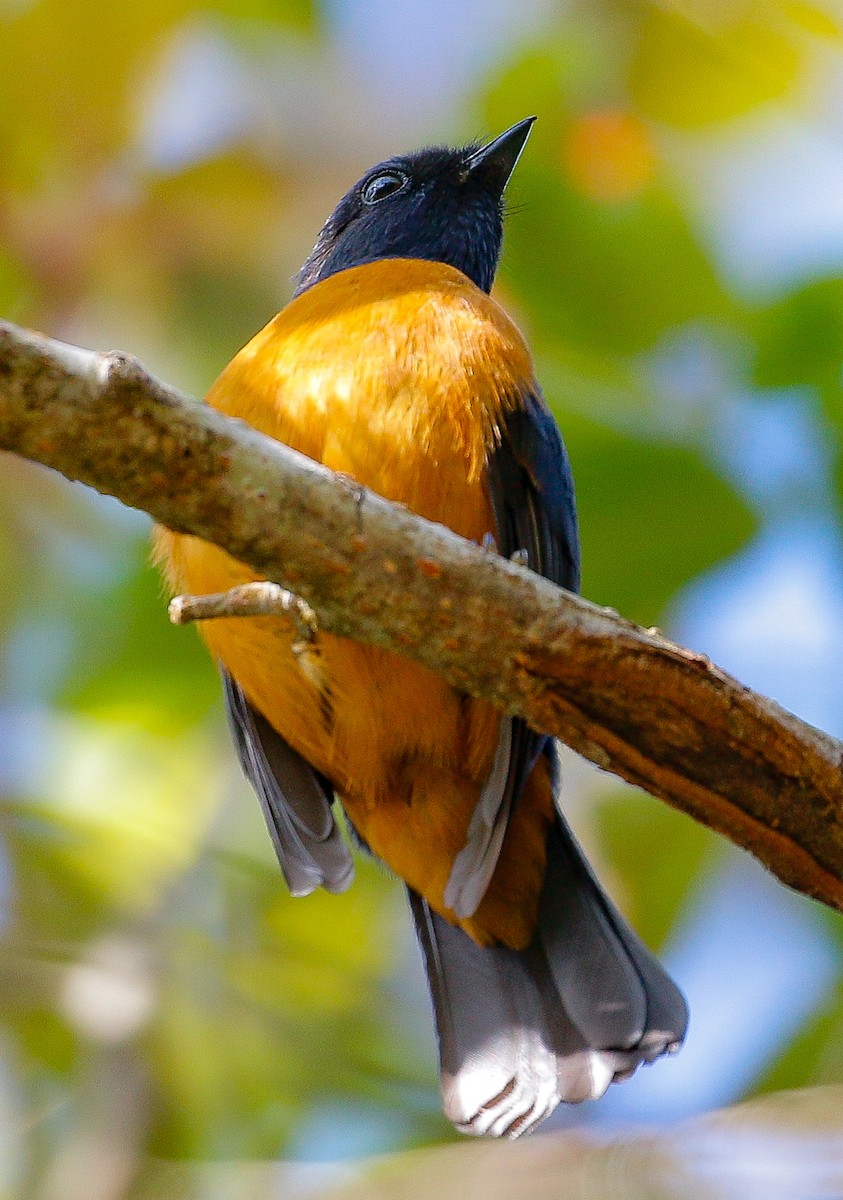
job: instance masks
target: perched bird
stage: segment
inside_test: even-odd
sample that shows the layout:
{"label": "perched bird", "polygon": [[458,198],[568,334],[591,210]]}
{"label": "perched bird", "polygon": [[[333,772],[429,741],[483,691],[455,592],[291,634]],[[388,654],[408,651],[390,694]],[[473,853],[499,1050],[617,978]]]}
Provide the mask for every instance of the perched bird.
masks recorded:
{"label": "perched bird", "polygon": [[[553,741],[457,690],[415,662],[320,632],[306,663],[292,649],[296,631],[283,616],[206,621],[200,631],[220,666],[231,729],[243,767],[257,793],[291,893],[345,890],[353,876],[352,856],[336,825],[331,805],[339,801],[359,842],[404,880],[428,974],[437,1029],[445,1113],[465,1133],[515,1136],[532,1128],[561,1102],[597,1098],[610,1084],[682,1043],[688,1018],[682,995],[604,895],[560,811],[558,762]],[[503,192],[531,130],[531,117],[484,146],[428,149],[376,165],[344,196],[323,227],[299,275],[295,298],[230,362],[208,394],[208,403],[471,540],[493,542],[503,556],[520,552],[529,567],[572,591],[579,587],[579,547],[572,478],[564,445],[534,376],[530,353],[518,329],[489,295],[502,246]],[[200,539],[157,531],[157,554],[174,591],[219,592],[253,578],[248,569]]]}

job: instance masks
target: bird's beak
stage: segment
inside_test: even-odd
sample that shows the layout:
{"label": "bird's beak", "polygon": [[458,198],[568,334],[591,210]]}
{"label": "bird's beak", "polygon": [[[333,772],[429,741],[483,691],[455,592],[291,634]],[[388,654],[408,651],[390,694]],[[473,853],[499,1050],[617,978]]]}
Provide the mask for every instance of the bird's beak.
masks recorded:
{"label": "bird's beak", "polygon": [[497,189],[498,195],[502,195],[519,159],[536,117],[532,116],[519,122],[470,156],[465,165],[467,177],[478,176]]}

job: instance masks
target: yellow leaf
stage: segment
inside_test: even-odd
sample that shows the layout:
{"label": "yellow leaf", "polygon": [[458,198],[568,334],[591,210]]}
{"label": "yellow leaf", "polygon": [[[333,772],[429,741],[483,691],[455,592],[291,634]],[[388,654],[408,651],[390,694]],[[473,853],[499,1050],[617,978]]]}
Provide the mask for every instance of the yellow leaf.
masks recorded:
{"label": "yellow leaf", "polygon": [[782,11],[789,20],[807,32],[813,35],[835,41],[843,41],[843,27],[827,10],[801,0],[783,0]]}
{"label": "yellow leaf", "polygon": [[645,115],[672,125],[693,128],[734,118],[752,108],[785,96],[797,81],[804,62],[804,50],[793,40],[759,19],[746,15],[737,21],[712,32],[678,13],[651,8],[642,23],[630,67],[630,86],[633,97]]}

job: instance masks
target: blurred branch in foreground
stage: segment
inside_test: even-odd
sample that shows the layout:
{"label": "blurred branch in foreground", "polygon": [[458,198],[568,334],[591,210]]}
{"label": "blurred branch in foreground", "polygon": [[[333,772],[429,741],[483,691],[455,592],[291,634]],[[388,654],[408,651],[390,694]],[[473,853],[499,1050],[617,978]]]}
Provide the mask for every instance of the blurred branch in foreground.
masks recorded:
{"label": "blurred branch in foreground", "polygon": [[[635,1130],[606,1138],[577,1133],[549,1134],[507,1145],[461,1144],[423,1150],[333,1170],[330,1164],[217,1164],[200,1166],[151,1165],[139,1197],[191,1200],[200,1195],[208,1200],[306,1200],[410,1200],[423,1195],[446,1200],[550,1200],[563,1195],[611,1200],[669,1200],[680,1195],[690,1200],[721,1200],[738,1194],[745,1200],[811,1200],[840,1195],[843,1190],[843,1144],[840,1139],[841,1086],[829,1086],[801,1092],[785,1092],[678,1124],[663,1132]],[[326,1186],[331,1175],[351,1180]]]}
{"label": "blurred branch in foreground", "polygon": [[461,690],[486,699],[560,739],[602,767],[652,792],[750,850],[784,882],[843,911],[843,745],[736,682],[705,659],[559,588],[535,574],[410,513],[245,426],[179,394],[149,376],[137,362],[119,354],[99,355],[0,323],[0,447],[54,468],[147,512],[169,527],[213,541],[263,576],[299,594],[311,605],[321,628],[417,659]]}
{"label": "blurred branch in foreground", "polygon": [[371,1169],[355,1184],[329,1191],[319,1200],[407,1200],[422,1195],[459,1200],[545,1200],[561,1196],[560,1181],[565,1179],[564,1194],[608,1200],[668,1200],[679,1195],[700,1200],[737,1193],[747,1200],[769,1200],[776,1194],[794,1200],[839,1195],[843,1184],[843,1153],[840,1142],[840,1104],[843,1088],[831,1086],[804,1092],[787,1092],[679,1124],[662,1133],[640,1130],[613,1138],[611,1143],[572,1133],[540,1137],[512,1146],[460,1145],[400,1156]]}

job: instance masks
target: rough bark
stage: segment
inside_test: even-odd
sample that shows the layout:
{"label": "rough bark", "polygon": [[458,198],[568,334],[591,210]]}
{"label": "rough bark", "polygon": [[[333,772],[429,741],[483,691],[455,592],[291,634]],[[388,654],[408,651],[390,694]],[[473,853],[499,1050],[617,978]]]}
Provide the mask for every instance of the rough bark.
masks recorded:
{"label": "rough bark", "polygon": [[136,361],[119,354],[97,355],[0,323],[0,448],[40,462],[146,512],[170,527],[217,543],[260,575],[296,592],[312,606],[322,629],[414,657],[463,690],[526,718],[534,728],[553,734],[591,760],[667,801],[751,851],[784,882],[843,911],[843,745],[741,685],[702,657],[602,609],[398,506],[151,378]]}

